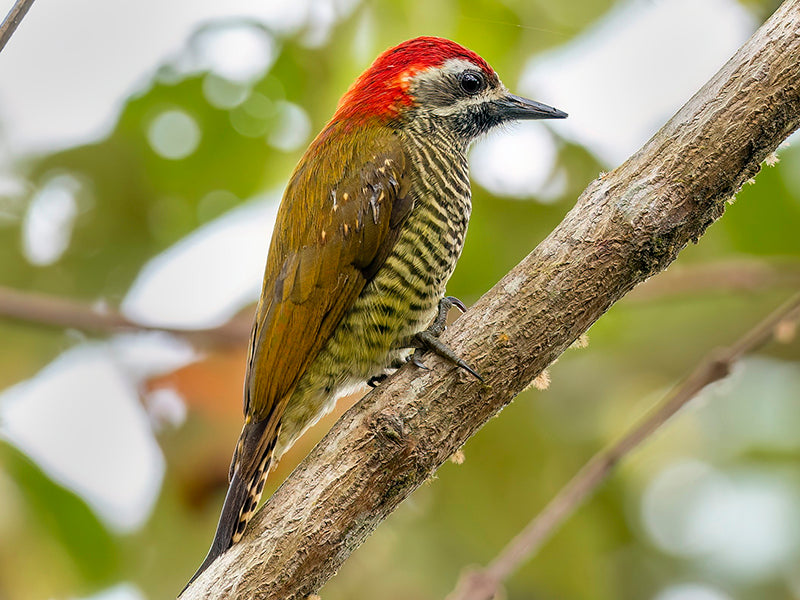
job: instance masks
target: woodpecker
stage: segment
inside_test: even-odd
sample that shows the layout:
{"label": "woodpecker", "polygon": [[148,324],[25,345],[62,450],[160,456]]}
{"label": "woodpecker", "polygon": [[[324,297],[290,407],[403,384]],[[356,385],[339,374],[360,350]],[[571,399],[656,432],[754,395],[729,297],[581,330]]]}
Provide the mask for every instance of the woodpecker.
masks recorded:
{"label": "woodpecker", "polygon": [[367,381],[374,383],[410,358],[421,367],[420,353],[430,349],[477,375],[470,367],[438,339],[449,307],[465,308],[458,300],[443,295],[461,252],[471,210],[467,149],[473,140],[498,125],[516,120],[566,118],[566,112],[509,93],[484,58],[450,40],[419,36],[383,52],[344,94],[332,119],[310,145],[291,176],[277,216],[250,341],[244,393],[245,422],[232,459],[229,487],[211,549],[192,581],[223,552],[240,539],[258,504],[269,469],[303,432],[333,408],[336,399]]}

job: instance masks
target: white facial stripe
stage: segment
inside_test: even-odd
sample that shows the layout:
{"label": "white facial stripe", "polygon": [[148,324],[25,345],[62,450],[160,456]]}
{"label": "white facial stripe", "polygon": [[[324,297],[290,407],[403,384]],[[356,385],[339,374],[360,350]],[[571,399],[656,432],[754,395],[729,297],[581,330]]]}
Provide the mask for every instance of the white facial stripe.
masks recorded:
{"label": "white facial stripe", "polygon": [[[466,70],[481,70],[479,66],[470,61],[463,59],[450,59],[443,64],[439,71],[445,73],[457,74]],[[505,90],[505,88],[500,80],[500,88]]]}
{"label": "white facial stripe", "polygon": [[477,95],[461,99],[453,104],[445,107],[439,107],[430,112],[439,116],[449,116],[458,113],[463,112],[464,107],[474,105],[482,104],[492,100],[503,96],[502,90],[497,89],[489,89]]}
{"label": "white facial stripe", "polygon": [[466,70],[482,70],[474,63],[465,59],[455,58],[447,61],[439,68],[440,72],[451,74],[456,74]]}
{"label": "white facial stripe", "polygon": [[448,75],[457,75],[466,70],[481,70],[479,66],[472,62],[464,59],[455,58],[447,60],[441,67],[430,67],[414,75],[412,79],[418,81],[424,81],[442,77]]}
{"label": "white facial stripe", "polygon": [[[479,66],[469,60],[457,58],[447,60],[441,67],[430,68],[415,75],[413,79],[419,82],[441,78],[448,75],[456,76],[466,70],[480,70]],[[454,104],[432,110],[432,114],[445,117],[461,112],[465,106],[480,104],[503,96],[506,90],[501,82],[497,88],[489,87],[479,94],[464,98]]]}

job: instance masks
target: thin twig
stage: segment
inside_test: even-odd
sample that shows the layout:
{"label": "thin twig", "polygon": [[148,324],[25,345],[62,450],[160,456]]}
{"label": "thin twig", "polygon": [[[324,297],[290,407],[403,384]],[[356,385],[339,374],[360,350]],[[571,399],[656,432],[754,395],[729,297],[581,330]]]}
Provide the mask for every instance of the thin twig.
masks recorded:
{"label": "thin twig", "polygon": [[11,9],[0,27],[0,53],[2,51],[33,3],[34,0],[18,0]]}
{"label": "thin twig", "polygon": [[800,288],[800,262],[775,259],[749,260],[723,260],[702,264],[686,265],[678,265],[653,277],[637,287],[626,296],[625,302],[651,302],[681,296],[686,296],[694,299],[703,294],[736,293],[758,293],[767,290]]}
{"label": "thin twig", "polygon": [[0,317],[16,319],[47,326],[79,329],[83,331],[108,334],[136,331],[160,331],[186,338],[190,341],[202,345],[235,346],[243,346],[248,338],[251,318],[249,313],[237,316],[219,327],[197,330],[188,330],[164,327],[150,326],[132,321],[116,310],[105,308],[99,309],[80,302],[73,301],[58,297],[19,291],[0,286]]}
{"label": "thin twig", "polygon": [[800,317],[800,293],[771,314],[729,347],[711,352],[685,380],[674,388],[643,420],[612,446],[594,455],[551,501],[497,556],[485,569],[466,571],[446,600],[490,600],[496,594],[503,582],[524,563],[532,558],[558,528],[597,488],[618,462],[646,440],[705,387],[727,376],[735,363],[746,354],[755,350],[773,338],[778,327],[784,323],[797,321]]}

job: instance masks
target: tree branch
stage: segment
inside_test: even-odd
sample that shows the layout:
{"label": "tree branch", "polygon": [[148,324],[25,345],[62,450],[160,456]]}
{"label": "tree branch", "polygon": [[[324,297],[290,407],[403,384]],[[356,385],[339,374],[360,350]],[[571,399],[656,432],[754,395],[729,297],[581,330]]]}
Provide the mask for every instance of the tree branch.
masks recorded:
{"label": "tree branch", "polygon": [[223,325],[213,328],[197,330],[188,330],[144,325],[130,320],[119,312],[109,308],[96,308],[83,303],[53,296],[20,291],[0,286],[0,317],[16,319],[46,326],[78,329],[84,331],[109,334],[137,331],[159,331],[185,338],[198,345],[237,346],[244,345],[248,337],[252,318],[250,313],[235,317]]}
{"label": "tree branch", "polygon": [[[244,309],[225,324],[208,329],[183,329],[146,325],[129,319],[113,307],[93,305],[57,296],[18,290],[0,285],[0,317],[27,322],[39,326],[73,329],[91,333],[108,335],[136,331],[153,331],[169,333],[201,346],[241,347],[247,343],[253,316],[253,307]],[[800,288],[800,262],[781,260],[730,260],[689,266],[664,272],[639,285],[626,297],[626,301],[649,302],[680,295],[721,292],[732,293],[753,293],[771,289]]]}
{"label": "tree branch", "polygon": [[606,478],[619,461],[645,441],[703,389],[728,375],[737,361],[775,337],[776,331],[783,323],[795,323],[800,317],[800,294],[797,294],[742,337],[730,347],[710,353],[686,379],[675,387],[643,420],[612,446],[595,454],[546,506],[498,555],[484,570],[469,570],[463,574],[447,600],[491,600],[499,590],[501,584],[524,563],[532,558],[560,525],[589,497]]}
{"label": "tree branch", "polygon": [[17,0],[0,26],[0,53],[2,51],[33,3],[34,0]]}
{"label": "tree branch", "polygon": [[236,597],[298,600],[318,591],[378,524],[563,351],[631,287],[667,267],[690,241],[696,241],[710,224],[723,214],[726,200],[759,171],[759,165],[800,123],[800,0],[787,0],[738,52],[643,148],[616,170],[592,182],[554,232],[459,319],[443,339],[486,377],[485,385],[431,355],[424,360],[433,370],[423,371],[408,365],[346,413],[262,508],[243,539],[211,565],[183,594],[184,600]]}

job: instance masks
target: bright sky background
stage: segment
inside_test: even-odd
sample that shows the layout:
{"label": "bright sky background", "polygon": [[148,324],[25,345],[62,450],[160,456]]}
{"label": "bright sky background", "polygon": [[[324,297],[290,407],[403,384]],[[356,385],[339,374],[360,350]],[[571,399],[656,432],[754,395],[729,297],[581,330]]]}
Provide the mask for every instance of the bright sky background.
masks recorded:
{"label": "bright sky background", "polygon": [[[195,51],[178,60],[181,50],[198,27],[214,19],[248,17],[288,32],[309,20],[315,23],[309,42],[320,42],[337,17],[352,9],[353,0],[227,0],[156,1],[38,0],[0,59],[0,193],[19,182],[13,164],[28,153],[47,152],[100,139],[110,131],[128,95],[146,88],[159,66],[170,61],[185,71],[208,70],[242,82],[263,75],[278,49],[242,30],[211,39],[196,38]],[[755,19],[735,0],[633,0],[618,7],[578,38],[544,55],[531,57],[520,81],[504,81],[513,90],[569,112],[570,118],[556,123],[527,123],[493,134],[473,148],[473,179],[496,193],[527,199],[536,193],[542,202],[556,197],[564,185],[563,174],[554,171],[559,137],[585,145],[611,169],[636,149],[720,67],[755,29]],[[139,397],[138,381],[159,371],[172,369],[193,359],[191,349],[165,336],[121,336],[105,342],[94,342],[70,349],[32,379],[0,393],[1,434],[15,442],[57,480],[79,493],[110,526],[122,531],[135,529],[146,519],[160,489],[165,465]],[[191,234],[145,266],[123,303],[124,313],[143,322],[192,328],[218,325],[257,297],[279,192],[252,200]],[[739,508],[753,506],[752,514],[796,514],[797,498],[771,481],[754,481],[745,474],[727,478],[701,463],[677,464],[656,477],[654,488],[679,493],[693,477],[708,482],[698,489],[719,503],[720,493]],[[697,552],[669,519],[658,494],[644,504],[642,517],[655,541],[679,552]],[[658,600],[726,600],[720,591],[689,585],[663,591]],[[64,183],[47,201],[61,210],[68,227],[72,181]],[[57,230],[44,237],[55,240],[49,247],[28,249],[31,259],[58,260],[60,239]],[[142,597],[136,589],[121,585],[96,599],[128,600]],[[790,550],[756,545],[765,557],[760,564],[767,570],[781,566],[773,556]],[[59,426],[71,410],[92,416],[70,432]],[[776,521],[752,523],[750,540],[763,540],[758,531],[778,527]],[[702,509],[702,497],[687,500],[687,514]],[[722,567],[738,568],[740,557],[723,555]],[[716,539],[722,549],[730,538],[718,530]],[[0,12],[6,13],[13,1],[1,0]],[[738,539],[735,548],[750,547]],[[124,466],[124,477],[114,470]]]}

